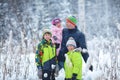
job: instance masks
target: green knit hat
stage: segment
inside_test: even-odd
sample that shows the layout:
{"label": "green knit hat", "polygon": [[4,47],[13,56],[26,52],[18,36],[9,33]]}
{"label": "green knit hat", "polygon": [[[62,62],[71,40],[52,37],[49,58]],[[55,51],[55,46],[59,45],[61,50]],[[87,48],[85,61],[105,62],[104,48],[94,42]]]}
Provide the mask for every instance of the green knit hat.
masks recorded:
{"label": "green knit hat", "polygon": [[71,16],[67,18],[67,21],[75,25],[77,24],[77,19],[73,16]]}

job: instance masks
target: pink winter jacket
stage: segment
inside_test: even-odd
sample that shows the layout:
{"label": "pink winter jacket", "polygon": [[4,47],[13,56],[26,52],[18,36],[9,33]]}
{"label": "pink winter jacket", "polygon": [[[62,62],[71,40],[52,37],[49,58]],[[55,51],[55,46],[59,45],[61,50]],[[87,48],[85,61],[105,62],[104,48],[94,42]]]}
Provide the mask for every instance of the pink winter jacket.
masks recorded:
{"label": "pink winter jacket", "polygon": [[[63,27],[57,28],[59,27],[54,26],[53,25],[51,29],[52,35],[52,42],[55,43],[59,43],[60,45],[60,46],[57,50],[57,56],[59,53],[59,51],[61,47],[62,37],[62,33]],[[54,40],[53,37],[54,36],[58,37],[57,38],[57,40]]]}

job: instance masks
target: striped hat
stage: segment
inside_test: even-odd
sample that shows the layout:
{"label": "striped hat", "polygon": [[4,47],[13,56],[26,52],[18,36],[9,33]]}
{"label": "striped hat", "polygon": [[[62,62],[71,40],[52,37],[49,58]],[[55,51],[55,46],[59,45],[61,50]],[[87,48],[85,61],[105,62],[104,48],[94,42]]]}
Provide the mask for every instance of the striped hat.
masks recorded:
{"label": "striped hat", "polygon": [[77,19],[73,16],[71,16],[66,19],[66,20],[72,24],[75,25],[77,24]]}

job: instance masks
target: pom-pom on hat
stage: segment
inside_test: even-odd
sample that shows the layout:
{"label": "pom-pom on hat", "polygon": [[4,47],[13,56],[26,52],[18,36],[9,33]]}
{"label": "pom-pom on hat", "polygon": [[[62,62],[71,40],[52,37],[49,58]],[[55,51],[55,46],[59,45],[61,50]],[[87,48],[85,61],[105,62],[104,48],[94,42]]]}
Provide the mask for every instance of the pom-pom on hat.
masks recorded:
{"label": "pom-pom on hat", "polygon": [[51,35],[52,37],[52,34],[50,30],[51,29],[44,29],[43,32],[43,36],[47,33]]}
{"label": "pom-pom on hat", "polygon": [[67,46],[71,45],[75,47],[76,49],[76,43],[73,37],[70,37],[67,42],[66,45]]}

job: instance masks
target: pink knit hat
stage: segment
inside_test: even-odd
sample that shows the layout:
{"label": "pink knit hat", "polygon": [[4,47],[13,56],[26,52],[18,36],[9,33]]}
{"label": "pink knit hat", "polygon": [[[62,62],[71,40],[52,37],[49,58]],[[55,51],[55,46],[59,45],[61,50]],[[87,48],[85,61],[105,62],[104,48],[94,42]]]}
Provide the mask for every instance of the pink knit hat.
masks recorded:
{"label": "pink knit hat", "polygon": [[62,21],[58,18],[57,18],[52,20],[52,24],[55,25],[60,22]]}

